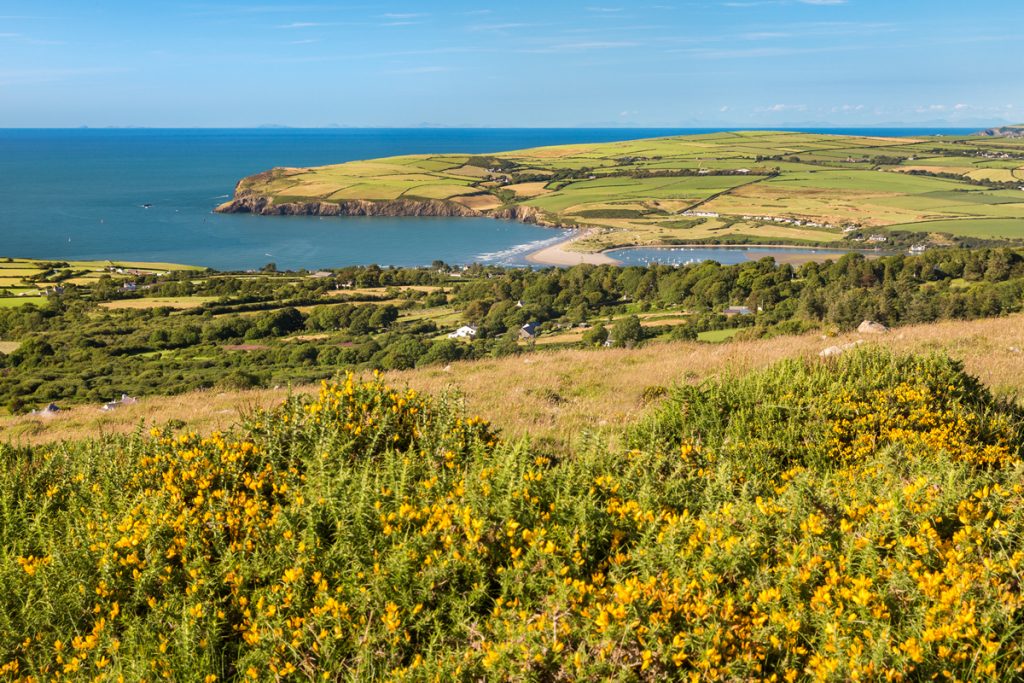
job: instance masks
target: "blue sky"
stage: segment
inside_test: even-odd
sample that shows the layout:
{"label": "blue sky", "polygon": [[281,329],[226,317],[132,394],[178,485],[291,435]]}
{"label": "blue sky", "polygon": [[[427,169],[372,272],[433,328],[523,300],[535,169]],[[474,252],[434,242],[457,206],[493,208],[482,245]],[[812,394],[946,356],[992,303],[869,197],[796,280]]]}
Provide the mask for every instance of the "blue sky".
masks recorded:
{"label": "blue sky", "polygon": [[1024,121],[1023,0],[664,0],[633,2],[610,0],[470,0],[291,3],[62,0],[32,3],[0,0],[0,127],[51,126],[251,126],[260,124],[375,126],[768,126],[788,124],[870,125],[887,123],[972,125]]}

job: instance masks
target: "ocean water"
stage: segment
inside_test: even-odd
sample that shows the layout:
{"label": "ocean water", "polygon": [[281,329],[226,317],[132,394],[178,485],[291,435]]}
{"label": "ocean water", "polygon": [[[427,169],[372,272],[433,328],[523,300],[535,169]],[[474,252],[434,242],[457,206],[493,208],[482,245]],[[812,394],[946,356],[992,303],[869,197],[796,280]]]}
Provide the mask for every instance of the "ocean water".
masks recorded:
{"label": "ocean water", "polygon": [[[559,231],[486,218],[355,218],[271,217],[213,214],[211,209],[229,197],[238,179],[275,166],[309,166],[409,153],[482,153],[544,145],[622,140],[676,134],[713,132],[708,129],[298,129],[194,130],[116,129],[18,130],[0,130],[0,256],[70,259],[104,259],[176,262],[225,269],[251,269],[273,261],[281,268],[316,268],[357,264],[426,265],[437,258],[453,264],[477,262],[523,266],[525,254],[562,236]],[[910,129],[835,129],[826,132],[885,135],[962,134],[970,131]]]}

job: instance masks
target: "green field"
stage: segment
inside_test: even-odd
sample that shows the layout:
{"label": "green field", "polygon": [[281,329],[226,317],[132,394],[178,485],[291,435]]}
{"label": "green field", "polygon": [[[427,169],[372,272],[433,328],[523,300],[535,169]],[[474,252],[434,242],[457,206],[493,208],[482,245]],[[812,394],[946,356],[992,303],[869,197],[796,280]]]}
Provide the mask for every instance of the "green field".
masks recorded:
{"label": "green field", "polygon": [[171,271],[203,270],[196,267],[178,264],[120,261],[57,261],[42,259],[13,258],[0,256],[0,308],[10,308],[32,303],[40,304],[43,300],[37,294],[44,289],[61,285],[87,285],[94,284],[105,275],[117,281],[131,281],[140,276],[155,275]]}
{"label": "green field", "polygon": [[[889,228],[926,234],[944,232],[946,240],[1024,241],[1024,140],[967,136],[896,138],[828,135],[787,132],[748,131],[605,143],[555,146],[483,155],[411,155],[312,168],[277,168],[242,180],[235,198],[270,197],[272,207],[294,203],[411,200],[447,203],[485,215],[514,206],[528,207],[542,224],[606,228],[576,245],[580,249],[599,250],[615,246],[664,243],[679,238],[665,231],[686,212],[710,214],[687,238],[705,242],[762,240],[766,243],[861,241],[867,233],[885,235]],[[241,210],[230,202],[220,210]]]}
{"label": "green field", "polygon": [[30,303],[38,303],[42,301],[42,299],[37,297],[4,297],[0,299],[0,308],[9,308],[21,306]]}
{"label": "green field", "polygon": [[1024,218],[1001,219],[995,218],[975,218],[971,219],[964,219],[942,220],[925,223],[897,225],[892,226],[893,229],[908,230],[926,230],[963,236],[976,237],[1003,237],[1012,239],[1019,238],[1024,232]]}
{"label": "green field", "polygon": [[698,338],[701,341],[712,343],[719,343],[727,341],[733,338],[740,330],[738,329],[724,329],[722,330],[713,330],[699,333]]}

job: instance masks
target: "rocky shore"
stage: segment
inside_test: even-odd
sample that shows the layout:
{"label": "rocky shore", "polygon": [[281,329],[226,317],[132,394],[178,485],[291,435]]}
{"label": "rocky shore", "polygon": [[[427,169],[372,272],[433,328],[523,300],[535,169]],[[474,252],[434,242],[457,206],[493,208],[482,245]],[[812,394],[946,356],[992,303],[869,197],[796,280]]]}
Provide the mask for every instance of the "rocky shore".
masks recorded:
{"label": "rocky shore", "polygon": [[437,200],[418,200],[402,199],[387,201],[349,200],[338,202],[317,201],[313,202],[292,202],[275,204],[271,197],[253,194],[243,194],[217,207],[215,213],[249,213],[263,215],[349,216],[371,216],[456,217],[468,217],[485,215],[473,209],[454,202]]}

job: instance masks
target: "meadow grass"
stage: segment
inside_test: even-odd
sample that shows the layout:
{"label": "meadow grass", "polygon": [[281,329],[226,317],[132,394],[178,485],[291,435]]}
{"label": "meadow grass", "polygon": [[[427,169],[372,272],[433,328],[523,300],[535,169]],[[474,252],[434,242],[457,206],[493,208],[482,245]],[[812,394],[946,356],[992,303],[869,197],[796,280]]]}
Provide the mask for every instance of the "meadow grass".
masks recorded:
{"label": "meadow grass", "polygon": [[[959,321],[902,327],[884,336],[864,337],[851,333],[827,339],[818,334],[715,344],[700,342],[657,342],[633,349],[560,349],[512,357],[464,362],[386,373],[388,383],[432,394],[457,393],[470,412],[487,416],[510,438],[526,438],[572,453],[583,447],[592,436],[616,441],[623,428],[644,414],[652,395],[679,382],[696,382],[715,377],[748,373],[787,358],[815,358],[823,348],[868,339],[871,344],[900,353],[941,352],[958,360],[1001,396],[1024,396],[1024,314],[1002,318]],[[0,416],[0,441],[20,445],[48,444],[66,440],[78,440],[98,434],[127,434],[143,426],[185,425],[191,431],[208,432],[229,427],[244,413],[279,405],[291,394],[315,393],[316,385],[240,391],[197,391],[169,397],[150,396],[111,412],[101,412],[98,405],[75,406],[52,416]]]}
{"label": "meadow grass", "polygon": [[30,303],[34,303],[38,304],[40,300],[39,297],[19,296],[17,297],[0,297],[0,308],[18,307]]}
{"label": "meadow grass", "polygon": [[206,303],[218,300],[213,296],[184,296],[182,297],[150,297],[134,299],[125,299],[101,303],[101,307],[113,310],[126,309],[135,309],[166,308],[184,309],[197,308]]}
{"label": "meadow grass", "polygon": [[739,330],[737,329],[725,329],[723,330],[715,330],[702,332],[698,334],[698,340],[705,342],[718,343],[730,340],[738,334]]}
{"label": "meadow grass", "polygon": [[960,219],[931,221],[912,224],[899,224],[888,226],[891,230],[928,230],[966,236],[990,238],[1019,238],[1024,236],[1024,218],[1005,219],[1001,218],[966,218]]}

